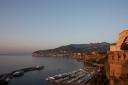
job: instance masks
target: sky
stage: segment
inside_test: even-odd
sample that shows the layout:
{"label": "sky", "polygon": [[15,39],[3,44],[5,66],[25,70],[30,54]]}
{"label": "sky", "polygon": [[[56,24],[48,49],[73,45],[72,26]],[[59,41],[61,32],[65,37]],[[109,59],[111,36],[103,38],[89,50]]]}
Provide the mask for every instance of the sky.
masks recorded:
{"label": "sky", "polygon": [[118,35],[122,30],[127,29],[128,25],[128,0],[0,0],[0,53],[10,53],[27,52],[31,52],[42,49],[46,49],[55,48],[59,46],[71,44],[81,44],[92,43],[103,42],[107,42],[111,43],[116,42]]}

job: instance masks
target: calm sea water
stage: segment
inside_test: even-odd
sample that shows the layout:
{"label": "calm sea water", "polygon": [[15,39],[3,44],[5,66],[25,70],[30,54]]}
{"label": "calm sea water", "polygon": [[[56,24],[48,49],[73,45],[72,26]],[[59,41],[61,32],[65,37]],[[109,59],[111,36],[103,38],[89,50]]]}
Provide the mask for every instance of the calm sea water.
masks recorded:
{"label": "calm sea water", "polygon": [[17,78],[13,79],[9,84],[10,85],[50,85],[45,79],[49,76],[50,76],[61,73],[70,71],[79,69],[79,68],[83,67],[83,63],[81,62],[79,62],[73,59],[64,58],[60,57],[40,57],[24,56],[0,56],[0,74],[9,72],[14,70],[21,69],[27,67],[29,67],[39,65],[43,65],[46,67],[43,70],[39,71],[34,71],[26,73],[25,74],[24,76]]}

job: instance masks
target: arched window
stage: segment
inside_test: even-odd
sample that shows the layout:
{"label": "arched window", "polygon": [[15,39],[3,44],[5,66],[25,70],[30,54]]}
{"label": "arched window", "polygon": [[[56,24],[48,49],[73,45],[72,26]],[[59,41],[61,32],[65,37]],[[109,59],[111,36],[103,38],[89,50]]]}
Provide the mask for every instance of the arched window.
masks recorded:
{"label": "arched window", "polygon": [[121,50],[128,50],[128,37],[124,37],[126,38],[124,39],[122,45],[121,46]]}
{"label": "arched window", "polygon": [[128,50],[128,44],[126,43],[122,43],[121,48],[121,50]]}
{"label": "arched window", "polygon": [[125,38],[123,42],[128,44],[128,37],[125,37]]}

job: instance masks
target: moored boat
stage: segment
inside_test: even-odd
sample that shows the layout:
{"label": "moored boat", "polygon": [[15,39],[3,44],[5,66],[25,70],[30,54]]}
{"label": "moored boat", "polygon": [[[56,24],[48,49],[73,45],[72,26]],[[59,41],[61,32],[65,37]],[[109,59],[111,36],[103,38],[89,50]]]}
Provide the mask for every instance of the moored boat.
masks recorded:
{"label": "moored boat", "polygon": [[24,75],[24,71],[22,70],[18,70],[20,71],[16,71],[12,74],[13,76],[14,77],[20,77]]}

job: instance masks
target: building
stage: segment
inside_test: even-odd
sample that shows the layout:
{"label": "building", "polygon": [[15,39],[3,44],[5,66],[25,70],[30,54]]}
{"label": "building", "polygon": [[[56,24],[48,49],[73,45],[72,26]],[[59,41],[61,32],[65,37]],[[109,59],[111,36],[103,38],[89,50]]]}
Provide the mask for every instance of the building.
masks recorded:
{"label": "building", "polygon": [[115,45],[111,45],[110,48],[110,52],[109,50],[107,57],[108,55],[107,59],[108,57],[108,73],[109,77],[110,85],[128,85],[128,82],[125,81],[128,81],[128,30],[125,30],[119,34],[118,40],[116,44]]}
{"label": "building", "polygon": [[115,44],[117,45],[111,45],[110,47],[110,51],[121,51],[122,49],[121,48],[122,44],[126,43],[127,45],[128,43],[128,30],[125,30],[119,34],[117,43]]}

